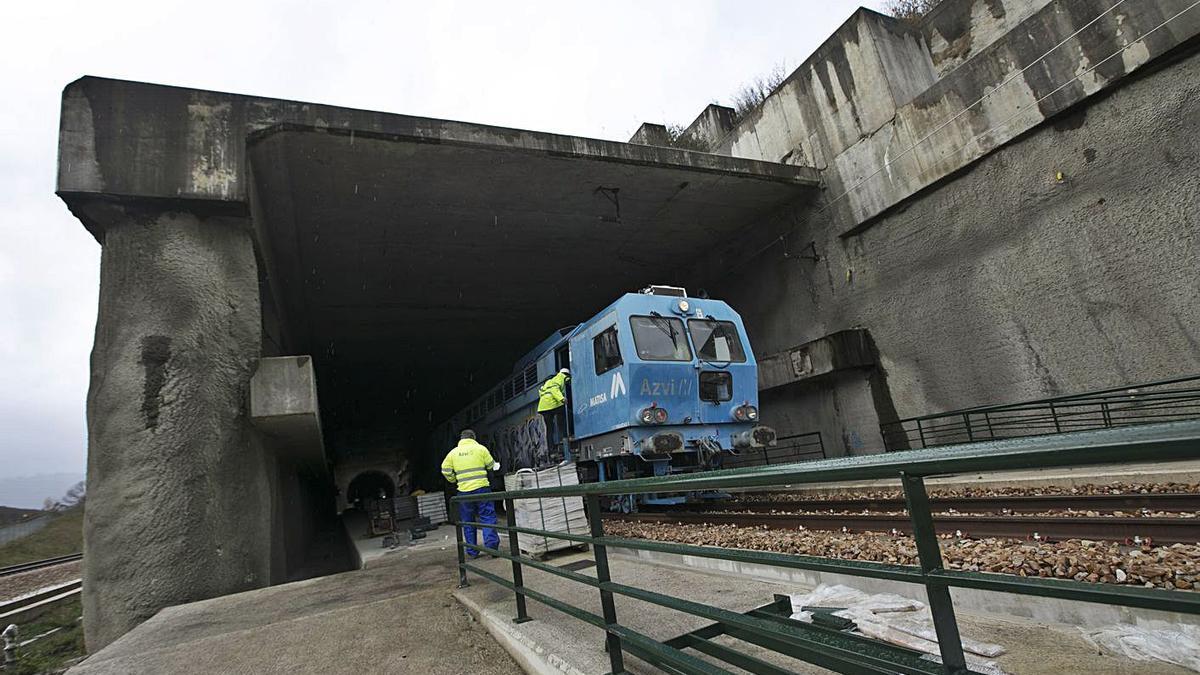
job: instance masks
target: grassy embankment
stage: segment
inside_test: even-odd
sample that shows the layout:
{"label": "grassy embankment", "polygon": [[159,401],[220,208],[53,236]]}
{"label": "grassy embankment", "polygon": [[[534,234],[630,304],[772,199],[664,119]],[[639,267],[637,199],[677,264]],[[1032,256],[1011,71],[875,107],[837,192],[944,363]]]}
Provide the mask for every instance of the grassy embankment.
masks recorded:
{"label": "grassy embankment", "polygon": [[41,638],[29,645],[18,649],[16,665],[10,670],[4,670],[5,675],[38,675],[61,672],[64,667],[85,654],[81,616],[82,612],[80,600],[77,595],[73,600],[56,605],[43,613],[20,624],[20,640],[26,640],[58,628],[56,632]]}
{"label": "grassy embankment", "polygon": [[[20,640],[26,640],[58,628],[59,630],[19,650],[17,664],[10,670],[5,670],[5,675],[32,675],[57,672],[71,661],[84,655],[84,649],[80,599],[76,596],[72,600],[57,605],[19,624]],[[63,512],[41,530],[0,547],[0,567],[80,552],[82,548],[83,507],[76,507]]]}
{"label": "grassy embankment", "polygon": [[83,508],[73,508],[63,512],[41,530],[11,542],[0,547],[0,567],[6,566],[80,552],[82,547]]}

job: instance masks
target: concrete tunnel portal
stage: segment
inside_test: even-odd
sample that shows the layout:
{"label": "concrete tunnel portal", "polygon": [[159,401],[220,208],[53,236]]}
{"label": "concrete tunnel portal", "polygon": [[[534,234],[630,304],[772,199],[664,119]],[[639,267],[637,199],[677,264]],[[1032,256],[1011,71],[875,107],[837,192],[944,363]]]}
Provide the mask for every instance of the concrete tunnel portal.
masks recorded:
{"label": "concrete tunnel portal", "polygon": [[429,430],[507,375],[516,359],[554,330],[584,320],[620,294],[654,283],[688,284],[687,268],[710,248],[738,235],[738,229],[810,191],[800,182],[522,151],[510,148],[418,142],[348,131],[284,128],[259,133],[249,141],[248,158],[254,181],[249,197],[263,224],[256,230],[263,263],[263,304],[280,318],[274,336],[281,352],[313,355],[327,447],[334,462],[386,446],[405,448],[413,470],[414,487],[441,488],[436,468],[440,449],[426,447]]}
{"label": "concrete tunnel portal", "polygon": [[[400,494],[415,487],[442,488],[436,467],[444,448],[427,448],[429,430],[510,372],[515,360],[557,328],[584,320],[618,296],[656,282],[689,285],[691,267],[718,246],[778,235],[788,219],[775,216],[812,199],[819,181],[813,168],[639,144],[616,142],[88,77],[64,89],[57,193],[102,245],[100,304],[89,394],[89,519],[84,600],[88,649],[100,648],[166,606],[310,576],[337,556],[312,556],[319,543],[337,540],[332,514],[347,507],[350,480],[365,470],[382,470]],[[143,591],[147,576],[174,580],[149,595]]]}

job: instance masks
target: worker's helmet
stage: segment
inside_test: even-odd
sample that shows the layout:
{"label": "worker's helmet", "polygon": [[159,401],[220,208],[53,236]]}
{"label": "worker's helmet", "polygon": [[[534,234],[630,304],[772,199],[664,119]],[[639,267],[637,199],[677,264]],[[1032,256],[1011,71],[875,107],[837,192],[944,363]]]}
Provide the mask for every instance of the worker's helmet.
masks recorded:
{"label": "worker's helmet", "polygon": [[560,369],[559,374],[563,374],[569,376],[570,376],[570,372],[569,368],[564,368]]}

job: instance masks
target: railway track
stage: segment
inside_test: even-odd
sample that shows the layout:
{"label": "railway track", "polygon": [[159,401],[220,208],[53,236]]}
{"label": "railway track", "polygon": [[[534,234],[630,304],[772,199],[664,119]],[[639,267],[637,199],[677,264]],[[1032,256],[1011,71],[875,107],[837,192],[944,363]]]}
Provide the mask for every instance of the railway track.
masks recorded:
{"label": "railway track", "polygon": [[[1132,495],[998,497],[975,497],[930,499],[937,533],[973,538],[994,537],[1049,540],[1086,539],[1110,541],[1130,541],[1147,540],[1162,544],[1200,542],[1200,518],[1144,516],[1137,517],[1054,515],[1046,511],[1110,512],[1115,510],[1200,511],[1200,494],[1146,494]],[[641,522],[727,525],[792,530],[801,529],[856,532],[911,533],[911,524],[902,499],[878,499],[856,500],[823,500],[727,502],[661,508],[655,512],[630,514],[605,514],[608,519]],[[945,513],[964,510],[969,513]],[[980,511],[1003,511],[994,514]]]}
{"label": "railway track", "polygon": [[0,577],[46,568],[77,561],[82,559],[82,553],[76,553],[42,560],[23,563],[0,568]]}
{"label": "railway track", "polygon": [[[0,602],[0,625],[5,625],[23,620],[33,613],[75,597],[82,591],[82,579],[73,579],[67,581],[47,586],[17,598]],[[82,560],[82,554],[71,554],[42,560],[28,562],[0,568],[0,578],[49,568]]]}
{"label": "railway track", "polygon": [[[931,497],[929,501],[933,511],[979,512],[984,511],[1010,511],[1016,513],[1071,510],[1084,512],[1139,511],[1200,512],[1200,493],[1148,493],[1144,494],[1090,495],[1036,495],[981,497]],[[850,510],[899,511],[907,509],[903,498],[888,499],[825,499],[726,501],[703,504],[692,503],[675,506],[657,507],[655,511],[742,511],[765,513],[793,511]]]}

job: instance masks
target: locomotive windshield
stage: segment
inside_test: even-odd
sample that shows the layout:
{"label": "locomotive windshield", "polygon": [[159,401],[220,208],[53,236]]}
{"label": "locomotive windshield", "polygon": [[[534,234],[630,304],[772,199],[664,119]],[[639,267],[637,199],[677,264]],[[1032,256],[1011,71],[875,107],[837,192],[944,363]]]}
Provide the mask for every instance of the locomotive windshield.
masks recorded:
{"label": "locomotive windshield", "polygon": [[639,358],[643,360],[670,361],[691,361],[692,353],[680,319],[658,316],[632,316],[630,320],[634,341]]}
{"label": "locomotive windshield", "polygon": [[693,319],[688,321],[688,327],[700,359],[705,361],[718,362],[746,362],[745,352],[740,342],[736,327],[732,322],[707,319]]}

